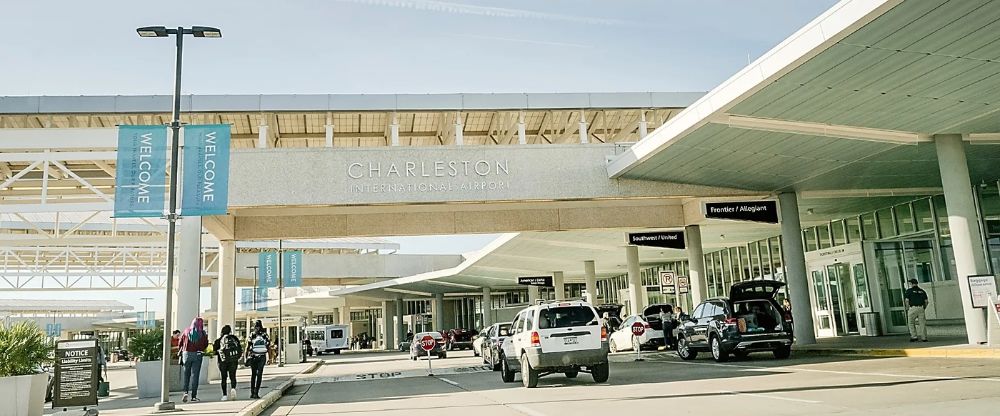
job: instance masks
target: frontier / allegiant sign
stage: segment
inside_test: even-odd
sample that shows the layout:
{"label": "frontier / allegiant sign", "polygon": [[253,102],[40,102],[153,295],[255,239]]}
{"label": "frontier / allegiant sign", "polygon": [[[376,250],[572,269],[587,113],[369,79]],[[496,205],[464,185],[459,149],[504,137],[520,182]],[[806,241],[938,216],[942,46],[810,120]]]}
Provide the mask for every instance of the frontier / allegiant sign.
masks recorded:
{"label": "frontier / allegiant sign", "polygon": [[722,219],[746,221],[776,224],[779,222],[777,201],[763,201],[715,202],[709,202],[705,203],[705,217],[712,219]]}

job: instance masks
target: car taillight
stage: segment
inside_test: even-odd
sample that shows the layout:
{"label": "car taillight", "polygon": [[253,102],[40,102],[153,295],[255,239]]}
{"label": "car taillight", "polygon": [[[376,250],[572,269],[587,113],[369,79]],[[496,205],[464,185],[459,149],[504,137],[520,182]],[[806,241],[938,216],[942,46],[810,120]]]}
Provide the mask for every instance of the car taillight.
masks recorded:
{"label": "car taillight", "polygon": [[649,323],[645,323],[644,326],[644,328],[648,330],[651,329],[651,325]]}
{"label": "car taillight", "polygon": [[738,324],[738,319],[734,318],[729,318],[725,319],[724,323],[728,325],[734,325]]}
{"label": "car taillight", "polygon": [[603,342],[607,342],[608,339],[607,328],[603,326],[601,328],[601,341]]}
{"label": "car taillight", "polygon": [[540,337],[538,333],[536,332],[532,332],[531,335],[531,346],[534,347],[540,347]]}

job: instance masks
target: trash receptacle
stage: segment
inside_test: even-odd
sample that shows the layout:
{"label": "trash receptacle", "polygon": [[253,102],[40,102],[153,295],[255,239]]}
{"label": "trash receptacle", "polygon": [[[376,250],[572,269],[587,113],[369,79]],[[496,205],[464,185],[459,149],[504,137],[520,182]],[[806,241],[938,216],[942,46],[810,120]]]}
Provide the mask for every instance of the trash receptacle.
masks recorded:
{"label": "trash receptacle", "polygon": [[860,314],[863,326],[863,335],[868,336],[882,336],[880,317],[878,312],[864,312]]}

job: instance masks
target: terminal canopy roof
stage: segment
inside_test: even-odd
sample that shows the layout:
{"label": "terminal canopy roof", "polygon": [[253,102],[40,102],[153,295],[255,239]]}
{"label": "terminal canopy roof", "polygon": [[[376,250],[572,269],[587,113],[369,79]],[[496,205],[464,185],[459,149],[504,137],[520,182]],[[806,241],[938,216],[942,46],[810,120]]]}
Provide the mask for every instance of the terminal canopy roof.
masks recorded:
{"label": "terminal canopy roof", "polygon": [[933,136],[939,134],[962,134],[969,143],[967,153],[973,182],[996,178],[995,168],[1000,162],[1000,53],[1000,6],[989,0],[843,0],[621,155],[609,165],[609,176],[732,187],[766,192],[941,187]]}

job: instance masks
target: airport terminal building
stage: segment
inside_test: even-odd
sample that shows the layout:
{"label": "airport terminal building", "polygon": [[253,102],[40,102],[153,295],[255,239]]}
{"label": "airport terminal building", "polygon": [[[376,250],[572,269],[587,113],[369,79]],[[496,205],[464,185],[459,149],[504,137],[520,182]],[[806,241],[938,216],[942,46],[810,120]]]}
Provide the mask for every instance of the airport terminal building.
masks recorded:
{"label": "airport terminal building", "polygon": [[[508,318],[534,299],[588,296],[596,302],[623,304],[630,312],[659,301],[690,308],[706,298],[727,295],[731,284],[756,278],[785,281],[800,344],[818,337],[907,333],[902,291],[915,278],[931,297],[927,313],[932,334],[966,334],[971,344],[985,341],[988,322],[969,285],[969,276],[994,276],[1000,267],[1000,60],[1000,10],[984,1],[949,2],[843,1],[708,93],[658,92],[645,93],[358,95],[193,95],[182,97],[183,122],[232,126],[227,214],[180,219],[179,249],[178,322],[202,312],[190,298],[203,286],[212,288],[212,309],[204,313],[216,322],[236,322],[249,315],[238,306],[240,290],[254,286],[256,253],[286,243],[303,248],[303,289],[284,289],[285,301],[271,300],[270,315],[281,301],[286,313],[362,325],[389,347],[409,329],[479,327]],[[159,125],[169,121],[170,97],[163,96],[0,97],[0,291],[77,288],[82,282],[54,268],[113,277],[89,280],[92,288],[162,287],[163,222],[112,218],[119,125]],[[378,236],[498,234],[498,238],[479,251],[458,256],[402,256]],[[713,204],[752,206],[766,202],[775,218],[722,216],[706,208]],[[628,234],[667,231],[683,237],[680,245],[629,245]],[[688,292],[661,290],[661,271],[688,278]],[[519,284],[519,277],[552,277],[545,287]]]}

